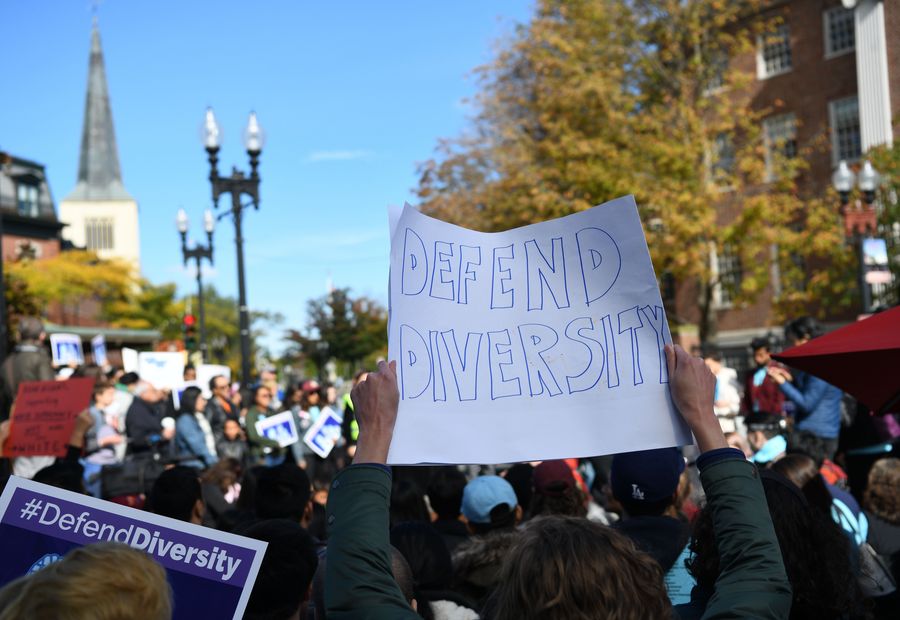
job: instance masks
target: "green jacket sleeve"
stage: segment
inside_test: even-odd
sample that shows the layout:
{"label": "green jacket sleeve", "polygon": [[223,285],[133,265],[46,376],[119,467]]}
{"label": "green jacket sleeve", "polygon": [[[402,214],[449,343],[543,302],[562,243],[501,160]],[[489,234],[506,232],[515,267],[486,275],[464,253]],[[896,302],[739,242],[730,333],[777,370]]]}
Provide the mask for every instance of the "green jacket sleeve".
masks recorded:
{"label": "green jacket sleeve", "polygon": [[419,617],[407,604],[392,575],[390,555],[389,528],[389,505],[392,479],[386,469],[369,465],[354,465],[342,471],[333,481],[326,510],[329,533],[325,577],[325,601],[329,620],[364,619],[414,619]]}
{"label": "green jacket sleeve", "polygon": [[279,444],[277,441],[264,437],[257,432],[256,423],[259,419],[259,412],[256,408],[252,408],[247,412],[246,419],[246,430],[248,441],[252,446],[270,447],[276,449],[280,448]]}
{"label": "green jacket sleeve", "polygon": [[740,459],[729,459],[713,463],[702,471],[701,480],[713,518],[714,531],[719,552],[720,573],[702,618],[763,618],[780,619],[789,617],[792,598],[792,591],[785,572],[780,549],[771,520],[761,482],[755,465]]}

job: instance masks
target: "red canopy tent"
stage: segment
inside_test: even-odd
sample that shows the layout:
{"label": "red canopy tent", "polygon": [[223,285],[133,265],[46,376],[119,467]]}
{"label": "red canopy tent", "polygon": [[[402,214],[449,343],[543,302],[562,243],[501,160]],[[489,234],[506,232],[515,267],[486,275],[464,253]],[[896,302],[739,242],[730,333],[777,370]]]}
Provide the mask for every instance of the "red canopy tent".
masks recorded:
{"label": "red canopy tent", "polygon": [[810,373],[842,389],[878,413],[900,409],[900,305],[890,310],[876,314],[773,356],[788,365]]}

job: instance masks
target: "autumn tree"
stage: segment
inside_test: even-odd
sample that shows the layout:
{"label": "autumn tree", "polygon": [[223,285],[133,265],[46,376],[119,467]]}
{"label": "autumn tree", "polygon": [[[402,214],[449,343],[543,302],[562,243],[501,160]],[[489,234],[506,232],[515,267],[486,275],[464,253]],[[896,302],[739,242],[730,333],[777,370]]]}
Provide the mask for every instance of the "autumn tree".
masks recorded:
{"label": "autumn tree", "polygon": [[[758,36],[772,36],[779,18],[760,16],[762,2],[710,0],[540,0],[532,21],[519,27],[491,64],[478,69],[481,88],[475,102],[478,111],[467,134],[439,144],[437,157],[421,165],[418,192],[425,213],[472,228],[495,231],[566,215],[625,194],[636,195],[656,271],[697,290],[697,319],[701,341],[714,336],[716,328],[715,294],[724,290],[736,306],[752,301],[769,285],[772,255],[782,270],[785,295],[776,300],[776,310],[787,312],[823,299],[846,304],[853,286],[840,284],[853,261],[843,244],[831,204],[803,190],[805,147],[761,135],[761,119],[774,110],[752,108],[749,84],[753,76],[737,61],[753,51]],[[742,264],[743,276],[737,281],[720,277],[713,257],[726,254]],[[796,272],[811,264],[819,266],[811,278]]]}
{"label": "autumn tree", "polygon": [[343,363],[351,372],[354,367],[367,362],[371,365],[374,357],[387,355],[387,312],[381,305],[366,297],[351,297],[349,289],[336,289],[322,297],[308,301],[308,319],[305,331],[288,330],[285,337],[289,344],[288,356],[297,360],[310,362],[321,375],[326,364],[331,360]]}

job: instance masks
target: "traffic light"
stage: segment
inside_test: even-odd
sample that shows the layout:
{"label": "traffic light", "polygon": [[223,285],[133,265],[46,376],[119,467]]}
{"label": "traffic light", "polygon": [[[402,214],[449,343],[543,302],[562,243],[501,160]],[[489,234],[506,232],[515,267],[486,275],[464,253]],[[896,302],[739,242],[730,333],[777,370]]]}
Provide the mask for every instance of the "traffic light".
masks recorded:
{"label": "traffic light", "polygon": [[185,314],[183,318],[183,330],[185,351],[193,351],[197,349],[196,329],[195,331],[196,323],[195,315],[189,314]]}

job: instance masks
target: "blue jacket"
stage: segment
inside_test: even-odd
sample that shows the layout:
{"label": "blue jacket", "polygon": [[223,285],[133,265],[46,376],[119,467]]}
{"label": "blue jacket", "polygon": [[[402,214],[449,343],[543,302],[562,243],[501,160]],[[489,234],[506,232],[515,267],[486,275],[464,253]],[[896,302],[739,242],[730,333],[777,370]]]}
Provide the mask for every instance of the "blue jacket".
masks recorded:
{"label": "blue jacket", "polygon": [[801,371],[795,371],[793,383],[786,381],[780,385],[780,390],[797,406],[794,414],[796,430],[806,431],[822,438],[831,439],[838,438],[841,421],[841,403],[843,395],[842,391],[838,388],[817,377]]}
{"label": "blue jacket", "polygon": [[190,414],[180,414],[176,421],[176,433],[175,437],[176,455],[180,457],[196,457],[181,462],[182,465],[203,469],[217,462],[217,455],[209,453],[203,431],[195,417]]}

